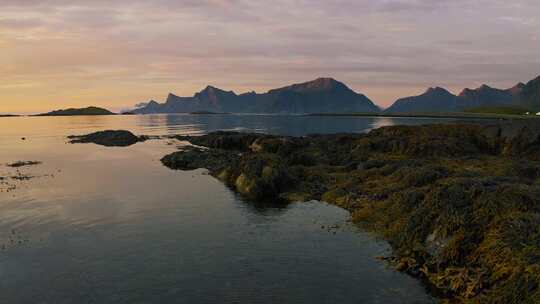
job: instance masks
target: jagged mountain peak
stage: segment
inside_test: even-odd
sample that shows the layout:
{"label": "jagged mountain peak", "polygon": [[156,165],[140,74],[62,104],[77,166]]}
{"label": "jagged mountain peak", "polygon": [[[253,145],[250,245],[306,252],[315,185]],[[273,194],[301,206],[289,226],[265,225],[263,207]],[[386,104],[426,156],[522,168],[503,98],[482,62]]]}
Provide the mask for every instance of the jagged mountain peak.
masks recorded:
{"label": "jagged mountain peak", "polygon": [[199,92],[195,94],[195,96],[202,95],[213,95],[222,93],[225,94],[234,94],[234,92],[232,91],[226,91],[211,85],[209,85]]}
{"label": "jagged mountain peak", "polygon": [[520,104],[521,104],[531,109],[540,110],[540,75],[538,77],[528,82],[519,90],[520,96]]}
{"label": "jagged mountain peak", "polygon": [[482,84],[478,89],[483,90],[492,89],[492,87],[490,87],[490,86],[486,84]]}
{"label": "jagged mountain peak", "polygon": [[345,86],[343,83],[338,81],[333,78],[327,77],[321,77],[311,81],[306,82],[298,85],[306,88],[315,89],[330,89],[339,86]]}
{"label": "jagged mountain peak", "polygon": [[511,93],[512,95],[517,96],[518,96],[526,85],[524,83],[520,82],[513,87],[508,89],[507,91]]}
{"label": "jagged mountain peak", "polygon": [[462,90],[458,95],[459,97],[463,97],[475,91],[474,89],[466,88]]}
{"label": "jagged mountain peak", "polygon": [[216,87],[211,85],[207,85],[201,92],[216,91],[224,91]]}
{"label": "jagged mountain peak", "polygon": [[306,82],[293,84],[294,85],[287,86],[269,91],[269,93],[286,91],[305,92],[312,92],[329,91],[339,89],[343,89],[350,90],[346,85],[338,81],[333,78],[327,77],[321,77],[314,80]]}
{"label": "jagged mountain peak", "polygon": [[531,87],[538,87],[540,84],[540,76],[538,76],[538,77],[530,81],[523,85],[522,89],[529,89]]}
{"label": "jagged mountain peak", "polygon": [[521,88],[525,87],[525,84],[522,82],[520,82],[515,86],[512,88],[517,88],[521,89]]}
{"label": "jagged mountain peak", "polygon": [[439,95],[441,94],[450,95],[454,95],[444,88],[440,87],[429,87],[424,94],[428,94],[430,95],[435,94]]}
{"label": "jagged mountain peak", "polygon": [[473,89],[467,88],[463,89],[461,93],[457,96],[466,98],[471,96],[472,95],[476,95],[480,93],[482,94],[486,94],[492,91],[502,91],[498,89],[496,89],[486,84],[483,84],[477,88]]}
{"label": "jagged mountain peak", "polygon": [[333,78],[329,77],[320,77],[312,81],[307,82],[304,84],[311,85],[317,87],[331,87],[338,84],[340,84],[342,83]]}
{"label": "jagged mountain peak", "polygon": [[430,87],[422,95],[401,98],[395,101],[390,107],[385,110],[388,113],[411,113],[434,112],[451,112],[455,111],[458,97],[442,87]]}
{"label": "jagged mountain peak", "polygon": [[466,110],[469,108],[479,107],[500,106],[507,106],[511,104],[514,100],[515,96],[519,94],[520,89],[507,89],[507,90],[495,88],[484,84],[479,87],[475,89],[464,89],[459,95],[460,102],[459,105],[460,110]]}
{"label": "jagged mountain peak", "polygon": [[321,77],[307,82],[299,83],[258,94],[255,91],[238,95],[232,91],[225,91],[210,85],[191,97],[179,97],[170,93],[167,102],[157,107],[149,107],[138,109],[134,113],[182,113],[198,111],[230,112],[243,113],[354,113],[376,113],[381,110],[364,95],[355,92],[341,82],[329,77]]}

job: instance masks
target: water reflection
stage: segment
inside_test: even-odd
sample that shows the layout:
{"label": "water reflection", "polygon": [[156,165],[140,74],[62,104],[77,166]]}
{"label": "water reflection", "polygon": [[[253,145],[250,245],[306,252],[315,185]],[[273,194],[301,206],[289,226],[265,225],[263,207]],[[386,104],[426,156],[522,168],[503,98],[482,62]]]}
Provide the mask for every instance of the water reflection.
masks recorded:
{"label": "water reflection", "polygon": [[[342,117],[338,119],[334,117],[287,116],[255,115],[168,115],[164,117],[167,125],[172,127],[167,130],[171,133],[175,133],[179,131],[178,126],[182,126],[181,132],[205,133],[213,131],[222,130],[271,133],[272,134],[300,136],[311,134],[351,132],[359,133],[369,130],[381,120],[381,118],[369,118],[360,119],[352,117]],[[392,124],[391,119],[382,119],[387,124]],[[146,120],[143,125],[148,126]],[[379,125],[384,125],[384,123],[379,123]],[[163,122],[156,121],[158,124]],[[187,129],[185,125],[189,126]]]}
{"label": "water reflection", "polygon": [[258,214],[264,216],[272,216],[279,215],[287,211],[287,209],[290,205],[283,201],[255,201],[247,199],[238,194],[234,194],[237,201],[244,205],[244,208],[249,212]]}
{"label": "water reflection", "polygon": [[[293,135],[327,132],[361,131],[382,123],[380,119],[347,119],[232,115],[220,116],[155,115],[142,116],[35,118],[0,119],[0,164],[17,160],[40,160],[42,165],[21,169],[32,175],[55,175],[22,182],[16,192],[0,194],[0,246],[8,244],[0,253],[0,302],[14,303],[330,303],[427,303],[431,301],[417,281],[388,269],[373,257],[388,253],[388,246],[348,224],[346,211],[319,202],[274,206],[244,201],[202,170],[187,172],[168,170],[158,160],[175,149],[162,141],[150,141],[125,148],[110,148],[93,145],[65,145],[65,136],[105,129],[128,129],[140,134],[199,133],[220,129],[257,131]],[[320,227],[338,225],[343,229],[331,233]]]}
{"label": "water reflection", "polygon": [[[384,126],[399,125],[411,125],[454,122],[458,119],[370,117],[341,117],[319,116],[267,115],[214,115],[160,114],[156,115],[97,116],[53,117],[32,117],[4,118],[0,119],[0,126],[2,130],[0,138],[0,145],[8,139],[12,139],[24,137],[28,139],[58,137],[107,129],[126,129],[139,134],[155,135],[178,134],[198,134],[221,130],[260,132],[285,135],[300,136],[309,134],[360,133]],[[487,120],[465,120],[461,119],[458,121],[482,123],[490,122]]]}

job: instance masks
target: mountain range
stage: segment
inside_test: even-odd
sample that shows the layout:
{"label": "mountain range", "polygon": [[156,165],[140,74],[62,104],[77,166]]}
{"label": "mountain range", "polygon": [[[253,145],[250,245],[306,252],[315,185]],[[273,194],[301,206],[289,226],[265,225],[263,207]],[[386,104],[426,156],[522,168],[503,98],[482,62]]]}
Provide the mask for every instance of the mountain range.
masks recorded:
{"label": "mountain range", "polygon": [[415,113],[441,113],[462,112],[468,109],[482,107],[507,106],[521,107],[533,110],[540,110],[540,76],[526,84],[520,83],[509,89],[499,89],[484,85],[474,89],[464,89],[459,95],[455,95],[443,88],[439,87],[430,88],[421,95],[397,99],[387,110],[382,110],[367,97],[352,90],[343,83],[331,78],[319,78],[315,80],[271,90],[265,93],[252,92],[240,94],[210,86],[195,94],[191,97],[181,97],[170,93],[165,103],[159,103],[153,100],[138,107],[131,113],[138,114],[210,112],[297,114],[316,113],[384,113],[388,114]]}
{"label": "mountain range", "polygon": [[232,91],[226,91],[210,86],[190,97],[180,97],[170,93],[165,103],[161,104],[152,100],[145,106],[134,110],[134,114],[167,113],[185,113],[201,111],[245,113],[288,113],[293,114],[316,113],[332,113],[336,112],[345,113],[356,112],[377,113],[381,110],[369,99],[365,95],[356,93],[344,84],[331,78],[320,78],[315,80],[271,90],[266,93],[260,93],[251,92],[238,95]]}
{"label": "mountain range", "polygon": [[[499,89],[484,85],[474,89],[465,88],[459,95],[455,95],[443,88],[438,87],[429,89],[421,95],[399,99],[386,109],[384,113],[436,113],[461,112],[469,109],[483,107],[508,106],[523,106],[521,101],[525,100],[522,96],[523,89],[528,85],[520,83],[513,87],[508,89]],[[540,100],[538,105],[540,107]]]}

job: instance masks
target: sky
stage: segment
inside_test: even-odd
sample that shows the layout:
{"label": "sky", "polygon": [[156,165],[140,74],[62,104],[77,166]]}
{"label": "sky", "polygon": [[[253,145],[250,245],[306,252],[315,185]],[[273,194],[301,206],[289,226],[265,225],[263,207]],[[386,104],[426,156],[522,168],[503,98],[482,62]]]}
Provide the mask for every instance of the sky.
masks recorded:
{"label": "sky", "polygon": [[366,95],[380,106],[386,107],[399,97],[418,95],[428,87],[442,86],[457,94],[465,87],[477,87],[485,83],[492,86],[506,88],[540,75],[540,0],[528,0],[263,0],[136,0],[126,1],[104,0],[0,0],[0,113],[35,113],[62,108],[94,105],[120,110],[151,99],[163,101],[169,92],[187,97],[209,85],[240,93],[253,90],[263,92],[273,88],[323,77],[332,77],[345,83],[354,90]]}

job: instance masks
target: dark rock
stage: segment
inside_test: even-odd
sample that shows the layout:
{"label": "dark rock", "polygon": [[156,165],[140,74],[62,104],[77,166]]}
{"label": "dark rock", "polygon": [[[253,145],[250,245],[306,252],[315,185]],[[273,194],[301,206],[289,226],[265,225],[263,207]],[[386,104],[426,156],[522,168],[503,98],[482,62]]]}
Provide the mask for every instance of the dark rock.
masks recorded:
{"label": "dark rock", "polygon": [[109,130],[105,131],[101,131],[85,135],[75,136],[69,136],[70,143],[92,143],[104,146],[113,147],[123,147],[130,146],[138,142],[146,140],[145,138],[137,137],[132,133],[128,131],[122,130]]}
{"label": "dark rock", "polygon": [[267,136],[267,135],[248,133],[244,133],[223,131],[219,131],[208,134],[200,136],[172,136],[176,139],[182,141],[188,141],[193,144],[199,146],[203,146],[209,148],[215,149],[230,150],[245,151],[249,150],[252,143],[258,138]]}
{"label": "dark rock", "polygon": [[38,161],[18,161],[16,162],[7,164],[8,168],[9,167],[17,168],[27,166],[32,166],[42,164],[42,162]]}
{"label": "dark rock", "polygon": [[238,160],[238,156],[229,152],[218,150],[206,150],[193,147],[187,147],[180,151],[167,155],[161,159],[161,162],[168,167],[175,170],[193,170],[201,168],[205,168],[212,172],[216,172],[221,168],[227,165],[230,165]]}
{"label": "dark rock", "polygon": [[473,302],[498,303],[533,303],[540,299],[538,285],[540,278],[540,123],[535,120],[502,124],[490,126],[458,124],[453,125],[399,126],[381,128],[365,134],[314,135],[300,138],[229,132],[218,132],[198,137],[181,137],[200,147],[190,148],[164,157],[162,162],[170,168],[188,170],[206,167],[212,175],[243,195],[256,201],[267,200],[304,201],[316,199],[337,205],[350,211],[354,222],[380,235],[389,241],[397,256],[395,260],[398,269],[421,279],[437,293],[453,299],[469,299]]}

